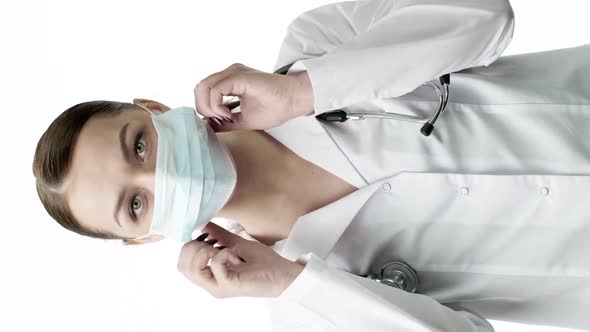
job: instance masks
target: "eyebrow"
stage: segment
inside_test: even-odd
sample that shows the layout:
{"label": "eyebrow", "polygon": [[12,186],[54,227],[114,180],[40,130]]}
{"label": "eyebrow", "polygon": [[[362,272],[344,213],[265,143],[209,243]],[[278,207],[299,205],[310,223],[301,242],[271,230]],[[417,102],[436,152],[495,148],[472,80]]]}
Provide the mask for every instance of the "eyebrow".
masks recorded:
{"label": "eyebrow", "polygon": [[[119,141],[122,154],[124,159],[128,162],[130,162],[129,151],[126,142],[127,132],[129,124],[130,123],[126,123],[121,129],[119,133]],[[122,205],[125,194],[124,190],[121,190],[118,195],[118,196],[114,211],[114,218],[119,227],[122,227],[120,222],[118,218],[118,212]]]}
{"label": "eyebrow", "polygon": [[120,222],[118,218],[118,212],[122,206],[125,192],[122,190],[121,190],[118,195],[117,201],[114,212],[114,218],[119,227],[122,227]]}
{"label": "eyebrow", "polygon": [[121,129],[119,133],[119,141],[122,154],[124,158],[127,162],[130,162],[129,151],[126,142],[127,131],[129,124],[130,123],[126,123]]}

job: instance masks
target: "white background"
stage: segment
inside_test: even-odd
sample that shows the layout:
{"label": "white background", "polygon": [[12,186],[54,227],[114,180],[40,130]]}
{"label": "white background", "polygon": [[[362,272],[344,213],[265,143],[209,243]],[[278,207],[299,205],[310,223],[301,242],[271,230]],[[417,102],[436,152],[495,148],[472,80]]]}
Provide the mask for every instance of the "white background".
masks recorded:
{"label": "white background", "polygon": [[[227,0],[205,1],[125,1],[121,0],[83,1],[54,0],[50,1],[2,1],[0,8],[0,92],[1,99],[0,138],[2,156],[0,160],[0,331],[271,331],[263,300],[246,298],[216,300],[183,278],[175,269],[180,245],[166,242],[135,248],[124,248],[70,234],[59,226],[46,214],[35,192],[31,166],[35,146],[40,136],[52,120],[65,109],[79,102],[98,99],[130,101],[135,97],[155,99],[171,106],[193,106],[192,89],[199,80],[237,61],[264,71],[272,71],[287,24],[302,12],[333,1],[300,0],[296,1]],[[514,38],[504,55],[578,46],[590,42],[590,23],[587,19],[590,4],[585,0],[536,1],[532,0],[512,0],[517,22]],[[553,328],[528,326],[492,321],[498,331],[566,331]]]}

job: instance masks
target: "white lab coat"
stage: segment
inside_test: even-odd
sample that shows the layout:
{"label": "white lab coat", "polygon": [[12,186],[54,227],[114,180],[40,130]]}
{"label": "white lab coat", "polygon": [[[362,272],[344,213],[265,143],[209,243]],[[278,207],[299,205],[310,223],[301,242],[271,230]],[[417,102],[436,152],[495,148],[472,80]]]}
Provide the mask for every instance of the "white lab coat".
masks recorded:
{"label": "white lab coat", "polygon": [[[335,109],[382,111],[419,115],[432,111],[439,104],[429,87],[415,88],[446,73],[452,72],[448,109],[439,119],[430,138],[419,134],[420,125],[392,120],[369,119],[326,124],[309,115],[265,131],[304,158],[361,189],[298,219],[288,237],[272,246],[281,256],[307,264],[303,271],[277,299],[269,299],[273,331],[494,331],[485,318],[586,329],[590,329],[590,96],[590,45],[553,51],[499,57],[512,38],[515,20],[509,2],[498,0],[372,0],[329,4],[301,14],[289,25],[275,69],[296,62],[289,72],[306,69],[313,87],[315,114]],[[421,280],[419,294],[411,294],[359,276],[378,271],[385,262],[401,259],[417,269]]]}

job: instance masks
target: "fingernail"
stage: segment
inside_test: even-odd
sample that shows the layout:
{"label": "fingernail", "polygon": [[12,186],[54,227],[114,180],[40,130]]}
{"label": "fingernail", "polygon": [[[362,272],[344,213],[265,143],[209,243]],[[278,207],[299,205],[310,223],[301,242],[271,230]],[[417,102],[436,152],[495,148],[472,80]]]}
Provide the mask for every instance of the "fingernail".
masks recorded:
{"label": "fingernail", "polygon": [[213,127],[217,126],[216,122],[212,120],[214,119],[211,118],[209,118],[207,119],[210,126]]}
{"label": "fingernail", "polygon": [[218,240],[214,239],[210,240],[212,239],[205,241],[205,243],[212,245],[218,242]]}
{"label": "fingernail", "polygon": [[227,117],[224,117],[225,120],[231,122],[229,123],[234,123],[234,122],[231,118]]}
{"label": "fingernail", "polygon": [[221,120],[215,117],[215,118],[212,119],[220,126],[223,126],[223,124]]}
{"label": "fingernail", "polygon": [[223,246],[218,246],[217,249],[221,250],[227,247]]}
{"label": "fingernail", "polygon": [[204,233],[202,234],[198,237],[195,239],[198,241],[203,241],[206,237],[207,239],[208,233]]}

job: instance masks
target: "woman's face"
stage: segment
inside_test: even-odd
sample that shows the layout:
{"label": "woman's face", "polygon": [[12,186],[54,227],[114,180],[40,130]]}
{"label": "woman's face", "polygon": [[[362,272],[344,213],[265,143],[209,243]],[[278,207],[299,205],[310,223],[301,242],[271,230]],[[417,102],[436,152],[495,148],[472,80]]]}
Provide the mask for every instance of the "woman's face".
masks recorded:
{"label": "woman's face", "polygon": [[[157,149],[157,135],[149,113],[145,110],[138,107],[113,116],[104,116],[92,117],[83,127],[73,151],[71,168],[65,182],[65,191],[66,199],[74,216],[83,226],[103,232],[107,232],[122,238],[133,238],[140,237],[148,233],[152,218],[156,155]],[[170,109],[161,104],[149,101],[148,108],[161,112]]]}

